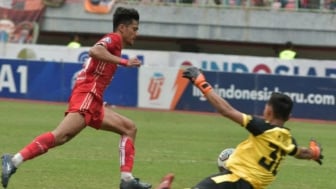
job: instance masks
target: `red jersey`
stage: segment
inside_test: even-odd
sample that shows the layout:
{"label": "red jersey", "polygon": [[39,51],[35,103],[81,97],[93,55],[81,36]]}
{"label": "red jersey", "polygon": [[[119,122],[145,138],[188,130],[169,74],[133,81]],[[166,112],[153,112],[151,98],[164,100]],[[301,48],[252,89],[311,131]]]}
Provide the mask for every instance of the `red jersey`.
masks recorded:
{"label": "red jersey", "polygon": [[[85,66],[81,72],[78,76],[76,81],[76,85],[80,85],[82,89],[84,88],[92,90],[94,89],[98,94],[99,96],[103,95],[104,91],[110,83],[119,65],[112,63],[104,62],[93,58],[89,58],[87,63],[83,66]],[[112,54],[116,56],[121,56],[122,44],[122,40],[120,35],[115,33],[109,33],[99,40],[95,45],[102,45]],[[83,85],[80,84],[85,84]]]}
{"label": "red jersey", "polygon": [[[79,112],[84,115],[86,124],[95,128],[99,129],[101,125],[104,116],[103,105],[103,93],[110,83],[118,67],[118,65],[114,63],[104,62],[90,57],[77,77],[76,82],[69,100],[69,105],[68,109],[65,113],[74,112]],[[116,56],[121,56],[122,44],[122,40],[121,36],[115,33],[109,33],[99,40],[95,45],[102,45],[112,54]]]}

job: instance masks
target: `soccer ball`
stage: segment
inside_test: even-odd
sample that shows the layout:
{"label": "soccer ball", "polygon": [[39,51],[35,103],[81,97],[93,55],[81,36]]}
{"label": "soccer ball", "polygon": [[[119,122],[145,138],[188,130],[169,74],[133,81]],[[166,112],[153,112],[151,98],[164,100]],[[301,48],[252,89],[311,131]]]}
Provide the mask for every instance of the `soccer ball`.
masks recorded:
{"label": "soccer ball", "polygon": [[217,164],[219,171],[224,171],[222,170],[226,169],[226,162],[229,158],[232,153],[233,153],[235,149],[233,148],[227,148],[223,150],[219,155],[217,159]]}

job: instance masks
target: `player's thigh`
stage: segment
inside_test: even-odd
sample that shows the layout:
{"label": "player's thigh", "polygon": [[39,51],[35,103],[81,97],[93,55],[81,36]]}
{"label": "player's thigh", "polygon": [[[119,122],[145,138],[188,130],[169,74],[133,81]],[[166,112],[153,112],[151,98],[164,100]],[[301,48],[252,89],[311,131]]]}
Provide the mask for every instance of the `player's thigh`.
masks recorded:
{"label": "player's thigh", "polygon": [[101,127],[100,129],[103,130],[110,131],[123,135],[133,135],[132,132],[133,134],[136,130],[136,128],[134,122],[130,119],[116,112],[109,108],[105,107],[104,108],[104,115]]}
{"label": "player's thigh", "polygon": [[244,188],[240,187],[238,183],[236,183],[240,181],[235,181],[233,182],[229,181],[219,182],[221,183],[216,183],[212,180],[209,178],[207,178],[205,179],[196,185],[197,186],[192,187],[192,189],[253,189],[251,188]]}
{"label": "player's thigh", "polygon": [[200,182],[195,186],[191,189],[253,189],[251,185],[247,182],[239,178],[235,175],[233,175],[230,173],[217,173],[215,174],[210,176],[206,178]]}
{"label": "player's thigh", "polygon": [[205,178],[198,183],[193,187],[191,188],[194,189],[221,189],[220,186],[222,186],[212,180],[212,177],[215,177],[223,175],[221,173],[217,173],[213,175],[209,175],[211,176]]}

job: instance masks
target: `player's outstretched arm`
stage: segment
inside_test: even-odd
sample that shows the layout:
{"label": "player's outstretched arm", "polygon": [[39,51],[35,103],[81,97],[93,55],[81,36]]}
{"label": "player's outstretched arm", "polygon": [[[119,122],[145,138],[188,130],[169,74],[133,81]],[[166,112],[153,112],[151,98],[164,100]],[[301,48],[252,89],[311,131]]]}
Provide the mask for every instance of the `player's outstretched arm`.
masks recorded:
{"label": "player's outstretched arm", "polygon": [[90,49],[89,52],[90,57],[94,58],[95,59],[110,63],[117,64],[128,67],[138,67],[141,65],[141,61],[136,58],[126,59],[121,58],[110,53],[103,45],[97,44]]}
{"label": "player's outstretched arm", "polygon": [[95,59],[116,64],[119,64],[121,60],[121,58],[112,54],[102,45],[97,44],[90,48],[89,52],[89,56]]}
{"label": "player's outstretched arm", "polygon": [[323,160],[322,150],[323,150],[321,146],[317,141],[312,139],[309,143],[309,147],[299,147],[298,152],[295,156],[296,158],[300,159],[304,159],[313,160],[322,165],[322,158]]}
{"label": "player's outstretched arm", "polygon": [[204,95],[207,99],[218,112],[222,115],[240,124],[244,123],[243,122],[243,114],[231,106],[226,100],[221,97],[216,93],[214,91],[211,85],[207,82],[205,77],[199,68],[193,66],[187,67],[183,73],[183,77],[189,79]]}

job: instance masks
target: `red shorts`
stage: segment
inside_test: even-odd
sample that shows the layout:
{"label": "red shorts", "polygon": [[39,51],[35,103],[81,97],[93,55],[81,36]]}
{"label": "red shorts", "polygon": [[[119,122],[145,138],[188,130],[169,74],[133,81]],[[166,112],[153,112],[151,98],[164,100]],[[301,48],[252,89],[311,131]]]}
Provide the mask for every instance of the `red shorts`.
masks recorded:
{"label": "red shorts", "polygon": [[72,112],[78,112],[82,114],[84,116],[86,125],[90,126],[96,129],[100,129],[103,119],[104,115],[103,104],[102,98],[90,92],[78,92],[74,91],[71,96],[69,102],[68,108],[66,112],[66,114]]}

